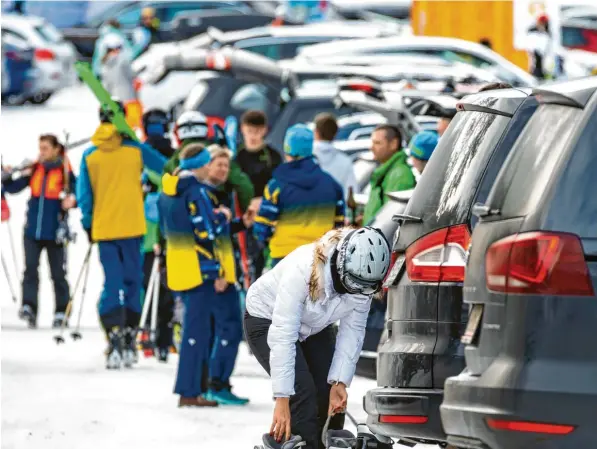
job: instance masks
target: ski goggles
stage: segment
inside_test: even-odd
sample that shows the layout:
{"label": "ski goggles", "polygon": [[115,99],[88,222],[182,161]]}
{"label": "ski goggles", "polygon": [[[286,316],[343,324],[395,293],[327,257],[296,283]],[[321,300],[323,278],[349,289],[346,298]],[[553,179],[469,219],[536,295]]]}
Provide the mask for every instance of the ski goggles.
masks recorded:
{"label": "ski goggles", "polygon": [[357,294],[372,295],[380,291],[383,282],[377,282],[367,281],[359,278],[349,273],[344,273],[341,279],[342,283],[348,292],[352,294]]}

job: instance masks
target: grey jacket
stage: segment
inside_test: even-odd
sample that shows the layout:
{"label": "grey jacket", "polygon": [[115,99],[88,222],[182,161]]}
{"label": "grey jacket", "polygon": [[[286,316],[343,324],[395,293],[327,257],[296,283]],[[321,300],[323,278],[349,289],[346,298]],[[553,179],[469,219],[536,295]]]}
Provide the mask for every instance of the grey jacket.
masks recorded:
{"label": "grey jacket", "polygon": [[111,96],[116,97],[124,103],[137,99],[137,93],[134,88],[133,84],[134,78],[134,74],[131,66],[131,62],[126,52],[122,51],[114,55],[109,56],[102,64],[101,69],[102,82],[105,89],[109,92]]}

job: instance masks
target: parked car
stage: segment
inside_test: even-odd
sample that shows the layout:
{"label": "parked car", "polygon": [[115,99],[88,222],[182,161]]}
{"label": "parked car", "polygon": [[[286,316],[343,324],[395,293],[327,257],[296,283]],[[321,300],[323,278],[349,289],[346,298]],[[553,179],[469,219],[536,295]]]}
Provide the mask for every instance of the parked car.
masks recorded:
{"label": "parked car", "polygon": [[597,353],[593,343],[597,318],[597,197],[595,191],[597,124],[597,76],[576,81],[555,83],[537,88],[532,95],[541,104],[517,141],[486,199],[481,199],[473,210],[480,220],[473,233],[464,284],[464,300],[470,311],[464,336],[466,368],[461,374],[447,379],[441,417],[450,444],[464,448],[511,449],[515,448],[568,449],[597,447],[594,413],[597,408]]}
{"label": "parked car", "polygon": [[37,77],[37,71],[33,66],[34,60],[33,56],[34,50],[30,47],[23,45],[23,42],[2,30],[1,36],[2,70],[2,104],[21,104],[27,101],[35,92]]}
{"label": "parked car", "polygon": [[489,70],[500,79],[515,86],[535,86],[538,82],[533,76],[483,45],[459,39],[440,37],[411,36],[407,37],[388,37],[369,39],[351,40],[350,42],[324,43],[302,48],[299,52],[299,57],[310,59],[320,59],[326,56],[350,55],[395,54],[409,54],[414,55],[421,54],[440,57],[449,61],[465,62],[478,68]]}
{"label": "parked car", "polygon": [[368,391],[364,402],[369,427],[380,434],[417,442],[446,442],[442,427],[439,412],[445,378],[461,372],[464,366],[463,347],[460,341],[469,311],[462,303],[465,258],[476,219],[470,214],[473,204],[484,200],[514,142],[536,109],[536,101],[529,90],[505,89],[468,96],[459,102],[458,111],[430,159],[403,214],[395,217],[402,222],[393,240],[392,267],[387,279],[389,312],[386,325],[388,334],[378,349],[378,388]]}
{"label": "parked car", "polygon": [[380,114],[373,112],[357,112],[355,113],[337,117],[338,130],[335,137],[335,142],[356,140],[363,139],[370,139],[372,133],[376,126],[386,123],[387,119]]}
{"label": "parked car", "polygon": [[41,104],[47,101],[53,93],[62,88],[73,84],[76,79],[76,73],[74,69],[76,54],[74,47],[70,43],[65,41],[61,33],[52,25],[41,18],[29,16],[23,16],[12,14],[3,14],[0,22],[3,35],[10,35],[13,40],[19,41],[22,47],[32,47],[34,51],[34,66],[37,70],[36,91],[29,101],[35,104]]}
{"label": "parked car", "polygon": [[81,56],[86,59],[91,59],[95,44],[99,34],[99,28],[111,19],[117,19],[126,35],[131,35],[135,27],[139,25],[142,10],[146,7],[153,7],[156,13],[156,17],[160,22],[160,26],[166,29],[172,27],[172,22],[178,14],[188,11],[195,11],[219,9],[231,10],[247,14],[253,10],[245,2],[230,0],[223,1],[127,1],[117,2],[112,6],[89,18],[87,22],[71,28],[64,28],[62,31],[67,40],[73,43]]}

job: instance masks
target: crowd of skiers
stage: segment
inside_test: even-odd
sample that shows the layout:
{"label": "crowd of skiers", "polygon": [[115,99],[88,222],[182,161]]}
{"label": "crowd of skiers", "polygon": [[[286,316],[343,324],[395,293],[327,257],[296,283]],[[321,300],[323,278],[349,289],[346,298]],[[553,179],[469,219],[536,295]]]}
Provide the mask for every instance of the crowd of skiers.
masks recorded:
{"label": "crowd of skiers", "polygon": [[[56,136],[43,134],[39,139],[39,160],[19,170],[3,167],[3,193],[16,193],[29,186],[31,190],[24,237],[26,267],[23,279],[21,316],[32,327],[37,326],[39,258],[43,248],[48,254],[56,298],[54,321],[56,327],[68,322],[69,287],[66,280],[65,253],[67,240],[58,238],[68,210],[77,206],[82,212],[82,224],[91,244],[97,243],[105,280],[98,307],[100,320],[109,344],[106,353],[106,368],[131,367],[137,360],[137,336],[143,302],[157,257],[165,281],[160,288],[157,337],[153,343],[159,360],[166,361],[173,346],[178,348],[180,359],[175,391],[180,397],[180,405],[209,406],[247,403],[232,393],[229,381],[242,335],[240,295],[244,287],[259,278],[266,266],[271,269],[298,247],[314,242],[328,231],[346,226],[345,203],[356,182],[350,158],[335,149],[332,142],[339,127],[331,114],[321,114],[315,118],[315,131],[302,124],[292,126],[285,136],[283,157],[265,143],[268,125],[264,113],[250,110],[242,116],[240,128],[243,142],[234,156],[223,142],[215,143],[205,116],[197,111],[184,112],[172,127],[175,144],[173,149],[168,115],[162,111],[149,111],[142,117],[145,142],[141,143],[122,136],[111,122],[112,112],[101,108],[99,125],[91,139],[92,146],[83,153],[77,178],[73,174],[64,149]],[[372,152],[379,165],[372,176],[370,198],[360,222],[369,223],[386,200],[384,192],[414,188],[416,170],[408,164],[397,127],[382,124],[372,134]],[[436,132],[417,135],[410,144],[410,157],[425,164],[437,142]],[[184,319],[173,312],[182,308]]]}

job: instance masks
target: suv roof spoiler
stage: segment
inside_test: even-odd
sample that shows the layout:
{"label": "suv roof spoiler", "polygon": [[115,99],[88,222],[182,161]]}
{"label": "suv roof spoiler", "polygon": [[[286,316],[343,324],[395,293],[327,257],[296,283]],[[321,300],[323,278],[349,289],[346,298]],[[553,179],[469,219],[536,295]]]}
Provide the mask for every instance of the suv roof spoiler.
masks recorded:
{"label": "suv roof spoiler", "polygon": [[535,96],[540,103],[551,104],[558,104],[583,109],[587,104],[592,96],[597,90],[597,77],[593,76],[575,80],[551,83],[536,88],[532,91],[532,95]]}
{"label": "suv roof spoiler", "polygon": [[458,111],[474,111],[483,112],[510,117],[512,117],[520,105],[530,94],[530,90],[512,88],[508,89],[493,90],[470,95],[465,97],[457,103],[456,107]]}

